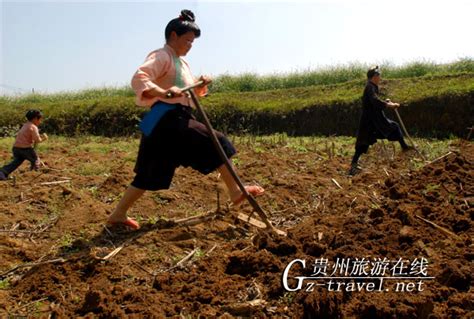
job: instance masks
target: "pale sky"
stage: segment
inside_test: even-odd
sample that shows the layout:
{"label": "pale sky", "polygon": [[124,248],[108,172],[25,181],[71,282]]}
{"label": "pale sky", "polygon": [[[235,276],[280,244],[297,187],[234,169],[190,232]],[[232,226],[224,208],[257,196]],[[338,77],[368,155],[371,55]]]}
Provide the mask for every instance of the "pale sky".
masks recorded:
{"label": "pale sky", "polygon": [[191,9],[202,32],[186,58],[195,74],[217,75],[250,72],[261,74],[290,72],[353,62],[374,63],[388,61],[397,64],[418,60],[448,62],[464,57],[474,57],[474,1],[462,0],[439,1],[407,0],[390,1],[386,0],[276,1],[75,1],[0,1],[0,94],[30,92],[33,87],[36,92],[49,93],[96,87],[128,85],[133,74],[149,52],[164,45],[164,27],[172,19],[178,16],[181,9]]}

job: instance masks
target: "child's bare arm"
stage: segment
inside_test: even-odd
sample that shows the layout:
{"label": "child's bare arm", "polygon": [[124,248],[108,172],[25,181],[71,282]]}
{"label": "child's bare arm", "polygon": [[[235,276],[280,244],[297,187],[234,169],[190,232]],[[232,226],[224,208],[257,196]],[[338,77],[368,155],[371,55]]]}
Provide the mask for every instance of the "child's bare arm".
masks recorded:
{"label": "child's bare arm", "polygon": [[41,141],[39,142],[43,142],[49,139],[48,135],[45,133],[44,133],[40,135]]}
{"label": "child's bare arm", "polygon": [[47,133],[39,134],[39,132],[34,132],[33,140],[35,145],[36,145],[45,141],[48,139]]}

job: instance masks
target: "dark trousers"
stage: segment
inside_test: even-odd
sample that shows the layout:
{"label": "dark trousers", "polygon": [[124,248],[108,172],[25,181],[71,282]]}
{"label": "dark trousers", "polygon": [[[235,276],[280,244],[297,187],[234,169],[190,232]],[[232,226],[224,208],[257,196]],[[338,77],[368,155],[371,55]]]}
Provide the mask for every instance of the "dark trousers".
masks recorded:
{"label": "dark trousers", "polygon": [[[191,167],[203,174],[208,174],[221,166],[223,162],[215,148],[209,133],[205,125],[196,120],[191,112],[191,108],[183,105],[176,105],[174,109],[168,111],[160,120],[153,130],[150,136],[141,138],[135,170],[136,176],[131,185],[142,190],[151,190],[168,189],[171,183],[176,168],[180,166]],[[220,132],[216,131],[216,135],[228,158],[232,157],[237,152],[229,139]]]}
{"label": "dark trousers", "polygon": [[[408,145],[406,143],[404,139],[403,134],[399,126],[398,126],[396,130],[395,130],[386,138],[390,141],[398,141],[404,150],[408,149]],[[355,152],[355,153],[352,160],[352,164],[355,165],[357,164],[359,159],[362,154],[367,153],[368,149],[369,149],[369,145],[361,144],[357,145],[356,143]]]}
{"label": "dark trousers", "polygon": [[12,152],[13,150],[13,160],[8,164],[2,167],[0,170],[7,176],[15,170],[26,160],[30,161],[31,166],[30,166],[32,170],[38,168],[38,156],[33,148],[21,148],[13,147]]}

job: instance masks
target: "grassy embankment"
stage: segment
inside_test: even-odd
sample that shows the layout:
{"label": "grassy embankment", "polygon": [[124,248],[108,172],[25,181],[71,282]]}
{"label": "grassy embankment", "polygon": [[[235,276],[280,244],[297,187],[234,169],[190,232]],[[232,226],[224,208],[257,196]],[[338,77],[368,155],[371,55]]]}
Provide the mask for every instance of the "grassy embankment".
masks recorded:
{"label": "grassy embankment", "polygon": [[[264,76],[249,74],[234,76],[223,75],[216,78],[211,88],[210,96],[202,100],[216,128],[230,132],[241,133],[266,134],[280,132],[297,135],[352,135],[356,130],[360,108],[360,97],[365,81],[364,76],[366,65],[350,65],[312,71]],[[462,136],[473,121],[472,105],[474,97],[474,59],[464,59],[453,63],[440,65],[418,62],[399,67],[385,67],[382,94],[406,105],[401,110],[402,116],[412,132],[422,135],[444,137],[454,134]],[[11,135],[22,122],[25,110],[31,108],[41,108],[47,117],[43,127],[45,131],[57,134],[90,134],[112,136],[129,135],[137,132],[136,126],[144,110],[135,106],[133,92],[128,88],[103,88],[72,92],[44,95],[35,94],[12,98],[0,97],[0,135]]]}

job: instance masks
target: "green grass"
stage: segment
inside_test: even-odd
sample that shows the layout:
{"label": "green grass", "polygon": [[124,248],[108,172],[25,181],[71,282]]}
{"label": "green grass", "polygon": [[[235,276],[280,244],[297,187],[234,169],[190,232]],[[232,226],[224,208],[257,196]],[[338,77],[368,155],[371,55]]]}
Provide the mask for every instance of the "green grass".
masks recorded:
{"label": "green grass", "polygon": [[[212,95],[202,101],[208,108],[226,112],[232,112],[238,110],[246,112],[267,111],[282,113],[312,106],[321,106],[356,103],[360,100],[364,86],[365,80],[356,80],[345,83],[330,85],[319,85],[307,87],[301,87],[283,90],[279,89],[260,92],[230,93],[221,93]],[[382,83],[383,90],[388,98],[405,104],[431,97],[437,97],[445,95],[461,95],[474,91],[474,73],[452,76],[426,76],[422,77],[388,80]]]}
{"label": "green grass", "polygon": [[[329,151],[334,156],[352,156],[354,149],[355,138],[347,136],[326,137],[322,136],[304,136],[294,137],[284,134],[260,135],[262,136],[248,135],[229,136],[230,140],[236,145],[237,149],[246,148],[256,154],[260,154],[273,151],[275,147],[281,147],[293,153],[316,153],[323,158],[329,158]],[[55,160],[51,157],[50,152],[68,148],[74,153],[86,140],[91,145],[85,150],[91,158],[91,163],[79,163],[69,169],[74,173],[89,176],[102,176],[111,170],[110,162],[104,162],[94,158],[105,154],[104,149],[114,150],[112,146],[117,143],[125,152],[120,155],[122,160],[134,163],[138,149],[139,138],[129,138],[131,137],[112,138],[93,136],[72,137],[52,136],[48,142],[48,148],[40,151],[39,155],[46,161]],[[452,142],[458,140],[453,136],[447,139],[413,138],[422,153],[430,160],[434,159],[447,152]],[[14,140],[11,136],[6,138],[0,138],[0,149],[6,151],[7,155],[2,158],[5,162],[10,160],[9,152]],[[170,201],[162,198],[158,192],[154,198],[157,204],[165,205]],[[244,164],[237,154],[232,160],[235,166],[239,167]],[[50,206],[49,211],[58,217],[62,212],[57,208]],[[382,145],[381,141],[370,148],[374,152],[379,152]],[[385,140],[385,146],[388,151],[392,152],[391,146]],[[414,169],[420,166],[424,163],[414,162]],[[393,143],[398,151],[400,147],[397,143]],[[5,164],[0,161],[0,165]]]}
{"label": "green grass", "polygon": [[[210,96],[201,100],[216,128],[225,131],[242,133],[265,134],[284,131],[292,134],[307,135],[311,134],[346,135],[355,132],[361,97],[365,82],[366,65],[353,64],[297,73],[263,76],[249,75],[217,77],[212,87]],[[411,104],[417,105],[409,114],[408,122],[425,124],[415,127],[415,131],[427,136],[446,136],[450,134],[464,135],[466,123],[472,121],[469,101],[474,94],[474,59],[468,58],[451,63],[439,65],[431,62],[415,62],[402,66],[386,65],[383,71],[382,95],[402,104],[410,111]],[[121,136],[133,135],[139,132],[137,126],[146,109],[135,106],[134,93],[128,88],[104,88],[44,95],[37,94],[18,97],[0,97],[0,136],[14,136],[23,122],[26,110],[33,108],[41,109],[45,115],[43,130],[48,133],[72,136],[88,135]],[[428,116],[429,120],[419,121],[418,114]],[[91,147],[87,142],[80,148],[86,151]],[[246,83],[244,89],[241,84],[222,84],[227,83]],[[311,112],[308,117],[300,112]],[[111,151],[105,146],[104,152]],[[321,116],[326,116],[322,123]]]}
{"label": "green grass", "polygon": [[[130,140],[121,138],[111,138],[108,144],[100,143],[103,139],[98,136],[83,136],[75,139],[76,143],[74,146],[74,152],[90,152],[103,154],[107,154],[114,151],[123,152],[129,152],[131,148],[138,147],[138,141],[135,145],[131,145]],[[65,137],[56,136],[59,138],[63,138]]]}
{"label": "green grass", "polygon": [[106,168],[102,167],[96,162],[90,162],[88,163],[78,163],[75,172],[83,176],[102,175],[104,175],[110,172],[110,168]]}
{"label": "green grass", "polygon": [[[278,73],[267,75],[260,75],[253,73],[244,73],[236,75],[223,74],[214,78],[210,88],[210,93],[235,92],[250,92],[311,86],[336,84],[356,80],[364,80],[369,65],[360,63],[350,63],[341,65],[329,66],[286,73]],[[467,73],[474,73],[474,58],[466,57],[450,63],[440,64],[430,61],[416,61],[397,66],[389,62],[379,64],[383,72],[383,77],[388,79],[417,77],[429,75],[441,75]],[[121,87],[110,87],[94,88],[77,91],[68,91],[51,94],[29,94],[20,98],[20,103],[26,104],[92,100],[115,97],[128,98],[134,98],[134,91],[126,85]],[[15,98],[3,96],[0,100],[0,104],[5,103]]]}
{"label": "green grass", "polygon": [[[311,86],[336,84],[356,80],[365,80],[367,70],[370,65],[358,63],[325,67],[313,70],[306,70],[288,73],[280,73],[269,75],[260,76],[252,73],[245,73],[238,75],[222,75],[215,78],[210,88],[211,93],[224,92],[250,92]],[[451,63],[444,64],[440,64],[430,61],[417,61],[398,66],[392,64],[388,62],[380,64],[383,73],[383,77],[388,79],[417,77],[429,75],[442,75],[474,72],[474,59],[466,57]]]}
{"label": "green grass", "polygon": [[[294,153],[301,153],[316,152],[322,154],[326,153],[334,145],[334,156],[351,156],[354,150],[355,138],[347,136],[326,137],[322,136],[306,136],[294,137],[284,134],[261,135],[263,136],[247,135],[229,136],[238,149],[245,148],[258,154],[272,151],[276,147],[280,147],[285,148]],[[73,137],[51,136],[49,142],[49,148],[40,154],[43,158],[48,159],[50,150],[52,151],[66,148],[67,147],[73,150],[85,141],[94,141],[94,147],[90,147],[87,152],[91,158],[104,155],[103,150],[108,148],[115,143],[119,143],[128,152],[121,155],[124,160],[130,155],[135,158],[138,150],[138,145],[139,139],[130,137],[114,138],[91,136]],[[428,159],[434,159],[447,152],[452,142],[458,140],[454,137],[447,139],[414,138],[415,142]],[[86,175],[103,175],[105,171],[110,171],[110,162],[93,161],[94,169]],[[13,142],[13,138],[0,138],[0,149],[5,150],[9,150]],[[159,204],[166,205],[170,200],[162,198],[158,192],[154,199]],[[232,158],[234,165],[239,166],[244,165],[238,155]],[[81,162],[72,168],[75,173],[81,174]],[[375,152],[383,145],[380,142],[370,148]],[[55,215],[60,215],[60,211],[53,207],[49,207],[51,212],[55,210]],[[385,140],[385,147],[391,152],[391,148]],[[398,143],[393,144],[399,149]]]}
{"label": "green grass", "polygon": [[0,138],[0,149],[9,150],[11,149],[14,143],[15,139],[12,137],[3,137],[5,138]]}
{"label": "green grass", "polygon": [[[72,139],[70,137],[57,135],[50,135],[48,140],[36,146],[37,152],[43,152],[57,148],[63,148],[68,149],[71,154],[76,154],[80,152],[90,152],[100,154],[108,154],[112,152],[125,152],[127,153],[138,148],[139,140],[133,139],[126,137],[117,137],[104,139],[104,137],[91,135],[85,136],[77,136]],[[0,149],[11,149],[14,143],[15,138],[11,136],[0,138]],[[107,144],[103,142],[107,140]]]}
{"label": "green grass", "polygon": [[9,289],[10,285],[9,279],[2,279],[4,280],[0,280],[0,290],[4,290]]}
{"label": "green grass", "polygon": [[[337,84],[357,80],[365,80],[369,64],[355,63],[323,67],[316,69],[309,69],[286,73],[278,73],[267,75],[260,75],[253,73],[246,73],[235,75],[223,74],[214,78],[210,88],[210,93],[251,92],[312,86]],[[430,61],[416,61],[397,66],[389,62],[380,63],[384,78],[389,79],[421,77],[419,76],[450,75],[468,73],[474,73],[474,58],[466,57],[450,63],[440,64]],[[0,96],[0,104],[8,103],[13,100],[19,103],[26,104],[42,103],[43,104],[92,100],[116,97],[133,99],[135,95],[132,89],[128,86],[110,87],[94,88],[77,91],[67,91],[51,94],[29,94],[19,97]]]}
{"label": "green grass", "polygon": [[92,100],[111,97],[134,97],[135,95],[132,89],[126,85],[122,87],[110,87],[94,88],[77,91],[67,91],[50,94],[28,94],[18,98],[6,96],[0,96],[0,103],[7,102],[13,100],[18,100],[22,103],[28,104],[33,103],[50,103],[66,101],[75,101]]}

